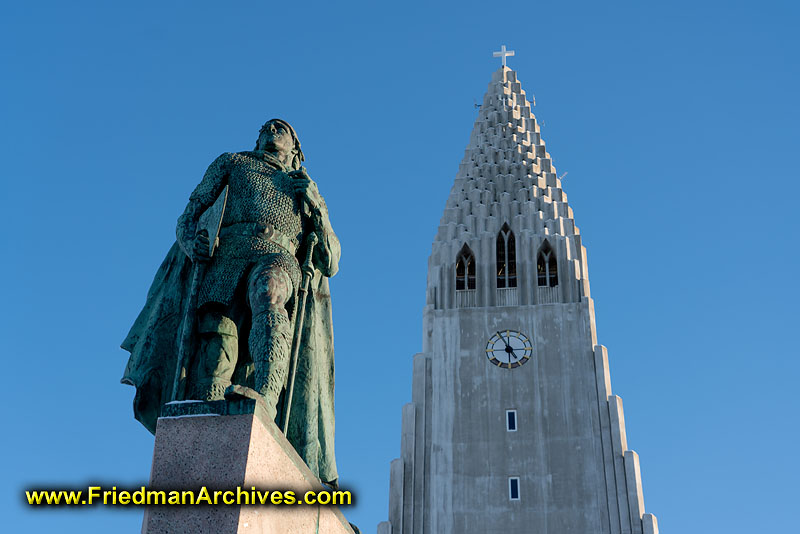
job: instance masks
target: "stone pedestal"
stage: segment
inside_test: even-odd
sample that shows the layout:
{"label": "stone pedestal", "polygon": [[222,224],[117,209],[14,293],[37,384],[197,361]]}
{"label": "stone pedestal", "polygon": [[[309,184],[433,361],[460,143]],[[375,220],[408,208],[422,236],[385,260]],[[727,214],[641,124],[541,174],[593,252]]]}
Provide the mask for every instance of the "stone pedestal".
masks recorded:
{"label": "stone pedestal", "polygon": [[[231,401],[202,402],[188,401],[166,405],[157,426],[149,490],[199,490],[203,485],[213,494],[214,490],[234,490],[239,487],[249,492],[253,486],[260,490],[294,490],[299,503],[307,490],[320,491],[325,490],[267,414],[263,405],[255,400],[243,398]],[[204,505],[148,506],[145,510],[142,534],[223,534],[256,533],[260,534],[309,533],[354,534],[338,507],[302,504],[290,505]]]}

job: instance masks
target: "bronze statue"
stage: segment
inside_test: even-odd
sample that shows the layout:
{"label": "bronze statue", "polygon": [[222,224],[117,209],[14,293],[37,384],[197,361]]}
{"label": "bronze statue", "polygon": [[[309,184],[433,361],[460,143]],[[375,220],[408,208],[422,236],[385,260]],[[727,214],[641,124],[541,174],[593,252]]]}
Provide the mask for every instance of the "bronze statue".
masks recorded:
{"label": "bronze statue", "polygon": [[[162,405],[172,400],[222,400],[229,385],[251,388],[263,398],[271,415],[281,422],[285,414],[293,343],[298,354],[286,436],[311,469],[324,482],[335,485],[338,477],[335,465],[333,395],[334,377],[333,338],[328,278],[336,273],[340,256],[339,242],[331,227],[326,206],[315,183],[301,165],[304,158],[297,135],[287,122],[273,118],[262,127],[254,151],[221,154],[209,167],[177,223],[177,239],[157,273],[143,309],[121,347],[131,354],[122,382],[137,387],[133,410],[137,419],[153,433]],[[308,256],[308,297],[301,302],[301,262]],[[204,229],[203,217],[213,220]],[[295,336],[294,325],[303,326]],[[304,306],[304,317],[296,317]]]}

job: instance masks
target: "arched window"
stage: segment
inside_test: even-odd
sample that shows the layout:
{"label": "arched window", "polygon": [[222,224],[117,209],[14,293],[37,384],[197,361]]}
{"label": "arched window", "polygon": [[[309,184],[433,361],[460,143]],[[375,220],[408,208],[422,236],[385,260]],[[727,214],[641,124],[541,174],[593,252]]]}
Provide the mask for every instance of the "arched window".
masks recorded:
{"label": "arched window", "polygon": [[474,255],[466,243],[462,248],[457,257],[456,266],[456,290],[476,289],[476,272]]}
{"label": "arched window", "polygon": [[504,224],[497,237],[496,244],[497,288],[513,288],[517,286],[515,243],[514,235],[508,224]]}
{"label": "arched window", "polygon": [[545,286],[554,287],[558,285],[557,262],[554,252],[548,242],[545,240],[538,254],[537,261],[537,282],[540,287]]}

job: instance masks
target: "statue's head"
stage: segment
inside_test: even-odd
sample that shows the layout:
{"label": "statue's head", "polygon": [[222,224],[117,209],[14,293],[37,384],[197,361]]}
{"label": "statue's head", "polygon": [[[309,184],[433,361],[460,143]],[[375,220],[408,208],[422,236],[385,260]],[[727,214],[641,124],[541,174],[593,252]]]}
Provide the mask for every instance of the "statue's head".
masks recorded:
{"label": "statue's head", "polygon": [[281,119],[271,119],[262,126],[256,144],[255,150],[275,153],[276,156],[294,170],[299,169],[304,159],[304,157],[299,140],[295,131],[287,122]]}

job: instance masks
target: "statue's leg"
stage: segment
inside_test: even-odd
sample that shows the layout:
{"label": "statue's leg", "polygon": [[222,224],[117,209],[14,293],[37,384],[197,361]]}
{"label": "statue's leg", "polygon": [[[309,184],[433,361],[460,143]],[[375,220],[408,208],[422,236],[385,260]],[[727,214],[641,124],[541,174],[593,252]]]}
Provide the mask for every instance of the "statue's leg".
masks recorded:
{"label": "statue's leg", "polygon": [[263,396],[270,411],[270,415],[274,418],[277,410],[277,402],[287,380],[292,336],[290,319],[286,307],[293,293],[292,279],[281,265],[273,263],[256,267],[251,274],[248,285],[248,296],[252,314],[252,323],[249,339],[249,348],[255,369],[255,389]]}
{"label": "statue's leg", "polygon": [[220,311],[212,309],[201,310],[198,326],[199,343],[196,356],[193,376],[190,384],[191,398],[201,400],[220,400],[224,398],[224,390],[231,385],[231,379],[235,369],[238,357],[238,332],[237,327],[233,320],[225,315]]}

